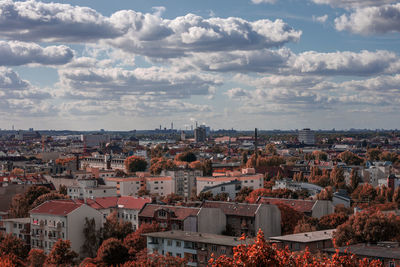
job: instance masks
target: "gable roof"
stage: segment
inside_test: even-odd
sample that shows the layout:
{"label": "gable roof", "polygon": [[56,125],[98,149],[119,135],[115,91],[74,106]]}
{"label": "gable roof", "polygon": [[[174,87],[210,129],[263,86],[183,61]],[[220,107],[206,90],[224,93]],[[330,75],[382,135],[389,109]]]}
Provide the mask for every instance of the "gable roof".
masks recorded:
{"label": "gable roof", "polygon": [[82,203],[78,203],[72,200],[51,200],[43,203],[30,211],[30,214],[45,214],[61,216],[65,216],[83,205]]}
{"label": "gable roof", "polygon": [[176,216],[170,219],[177,220],[183,220],[190,216],[196,216],[200,210],[200,208],[178,206],[162,205],[156,204],[145,204],[145,205],[139,214],[140,217],[148,217],[152,218],[157,210],[162,210],[172,211],[174,214]]}
{"label": "gable roof", "polygon": [[257,203],[264,204],[273,204],[275,205],[280,204],[284,204],[292,208],[297,211],[305,213],[306,212],[307,212],[311,213],[316,201],[312,200],[292,199],[275,198],[265,197],[260,197],[257,202]]}
{"label": "gable roof", "polygon": [[237,203],[233,202],[211,201],[204,201],[201,207],[210,208],[220,208],[224,213],[226,215],[240,216],[253,217],[255,216],[256,212],[260,205],[259,204]]}
{"label": "gable roof", "polygon": [[[108,197],[92,198],[94,199],[88,198],[86,200],[86,204],[97,210],[101,209],[116,208],[120,208],[140,210],[146,203],[150,203],[152,199],[148,198],[138,198],[130,196],[124,196],[118,197],[114,196],[112,197]],[[80,203],[84,203],[84,200],[81,199],[77,201]]]}

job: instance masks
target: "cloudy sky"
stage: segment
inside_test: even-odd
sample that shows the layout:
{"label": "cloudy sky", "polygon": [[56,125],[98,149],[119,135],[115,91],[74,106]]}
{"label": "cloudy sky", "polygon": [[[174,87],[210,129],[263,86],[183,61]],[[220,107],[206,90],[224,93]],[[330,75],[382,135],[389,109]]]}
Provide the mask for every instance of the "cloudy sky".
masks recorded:
{"label": "cloudy sky", "polygon": [[0,129],[16,128],[94,130],[102,128],[112,130],[153,129],[161,126],[169,128],[172,121],[177,129],[185,129],[196,121],[207,124],[214,129],[230,128],[241,129],[295,129],[309,127],[316,129],[382,128],[391,129],[400,128],[400,2],[392,0],[128,0],[22,1],[0,0]]}

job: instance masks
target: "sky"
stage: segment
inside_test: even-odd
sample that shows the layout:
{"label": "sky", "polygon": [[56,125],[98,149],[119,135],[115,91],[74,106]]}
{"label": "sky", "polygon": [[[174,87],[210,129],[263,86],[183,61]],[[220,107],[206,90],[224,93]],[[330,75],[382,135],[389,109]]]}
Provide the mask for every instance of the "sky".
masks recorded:
{"label": "sky", "polygon": [[125,0],[22,1],[0,0],[0,129],[16,129],[121,130],[169,128],[172,121],[175,129],[188,129],[197,122],[215,129],[302,129],[348,129],[352,128],[387,129],[400,129],[400,1],[386,0],[146,0],[129,1]]}

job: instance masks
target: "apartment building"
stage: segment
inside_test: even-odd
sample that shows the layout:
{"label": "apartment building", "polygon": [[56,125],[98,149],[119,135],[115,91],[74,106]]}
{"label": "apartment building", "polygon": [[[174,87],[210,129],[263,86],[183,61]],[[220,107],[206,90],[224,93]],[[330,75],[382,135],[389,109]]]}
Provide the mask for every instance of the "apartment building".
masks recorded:
{"label": "apartment building", "polygon": [[72,199],[82,199],[91,198],[106,197],[117,196],[117,188],[113,186],[109,186],[99,185],[96,179],[77,179],[76,184],[71,186],[67,186],[67,195]]}
{"label": "apartment building", "polygon": [[201,170],[187,169],[181,169],[177,170],[173,170],[163,171],[160,176],[167,176],[172,177],[172,178],[174,182],[174,193],[181,196],[186,197],[191,197],[192,191],[196,186],[196,177],[204,176],[203,175],[203,171]]}
{"label": "apartment building", "polygon": [[148,190],[152,194],[162,196],[166,196],[174,192],[174,182],[171,176],[151,176],[141,175],[136,177],[118,178],[119,177],[111,178],[106,178],[105,181],[106,185],[110,186],[115,187],[118,195],[125,196],[138,196],[138,192],[141,190]]}
{"label": "apartment building", "polygon": [[226,217],[220,208],[213,208],[203,207],[199,208],[195,207],[175,206],[154,204],[146,204],[139,213],[139,224],[146,223],[158,223],[164,230],[181,230],[195,232],[204,232],[217,234],[221,234],[226,228]]}
{"label": "apartment building", "polygon": [[263,174],[256,174],[254,168],[249,168],[247,169],[243,169],[242,172],[238,171],[230,171],[218,176],[196,177],[197,194],[200,194],[203,190],[207,188],[216,186],[225,183],[229,183],[235,181],[239,181],[241,184],[240,188],[234,187],[235,191],[231,192],[226,192],[233,196],[239,189],[243,187],[247,187],[255,189],[263,188],[264,184],[264,179]]}
{"label": "apartment building", "polygon": [[17,218],[5,219],[1,220],[2,226],[2,227],[1,231],[5,234],[11,234],[16,237],[21,239],[21,240],[25,241],[26,244],[30,246],[30,218],[28,217],[26,218]]}
{"label": "apartment building", "polygon": [[85,218],[91,219],[94,218],[98,229],[101,226],[102,214],[98,211],[88,205],[70,200],[51,200],[40,205],[30,211],[31,243],[31,248],[36,248],[44,250],[45,253],[49,253],[58,239],[69,240],[71,241],[71,249],[78,253],[81,253],[81,247],[84,242],[84,238],[83,231],[85,223]]}
{"label": "apartment building", "polygon": [[168,255],[187,259],[187,266],[198,266],[203,267],[208,266],[208,262],[212,256],[217,257],[224,255],[231,258],[233,255],[233,248],[241,244],[248,244],[255,241],[251,239],[240,240],[240,238],[214,234],[193,232],[186,231],[172,230],[172,231],[149,233],[143,235],[147,237],[147,246],[148,254],[157,253],[164,255]]}
{"label": "apartment building", "polygon": [[102,214],[102,226],[108,217],[112,212],[116,211],[118,218],[124,221],[131,222],[134,230],[136,230],[139,226],[139,212],[147,202],[148,203],[152,202],[150,198],[138,198],[130,196],[121,196],[117,197],[113,196],[111,197],[105,197],[81,200],[79,199],[80,203],[84,203],[97,210]]}

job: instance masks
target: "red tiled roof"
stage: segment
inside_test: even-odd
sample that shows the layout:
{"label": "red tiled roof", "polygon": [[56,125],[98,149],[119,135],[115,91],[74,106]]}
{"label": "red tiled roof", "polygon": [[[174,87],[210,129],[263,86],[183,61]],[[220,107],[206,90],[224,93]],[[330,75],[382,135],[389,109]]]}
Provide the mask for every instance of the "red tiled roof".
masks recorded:
{"label": "red tiled roof", "polygon": [[118,200],[118,205],[120,208],[133,209],[139,210],[142,209],[145,204],[151,202],[151,199],[149,198],[138,198],[127,196],[121,196]]}
{"label": "red tiled roof", "polygon": [[257,210],[259,206],[259,204],[238,203],[230,202],[208,201],[204,201],[201,207],[208,208],[219,208],[227,215],[243,216],[250,217],[254,217]]}
{"label": "red tiled roof", "polygon": [[315,203],[315,201],[311,200],[293,199],[273,198],[265,197],[261,197],[258,201],[258,203],[263,204],[272,204],[276,205],[279,204],[284,204],[292,208],[297,211],[305,213],[306,212],[312,212],[312,209]]}
{"label": "red tiled roof", "polygon": [[148,217],[152,218],[157,210],[163,209],[171,211],[175,214],[174,220],[183,220],[190,216],[194,216],[197,215],[200,210],[200,208],[188,207],[172,206],[166,205],[150,204],[146,204],[139,214],[139,216],[144,217]]}
{"label": "red tiled roof", "polygon": [[[124,196],[120,197],[103,197],[91,199],[91,198],[86,199],[86,204],[97,210],[101,209],[114,208],[121,207],[119,208],[134,209],[140,210],[146,203],[150,203],[152,199],[146,198],[137,198],[129,196]],[[76,200],[80,203],[84,203],[84,200]]]}
{"label": "red tiled roof", "polygon": [[31,214],[48,214],[52,215],[65,216],[78,208],[82,206],[82,203],[78,203],[71,200],[52,200],[44,203],[35,208],[30,211]]}

